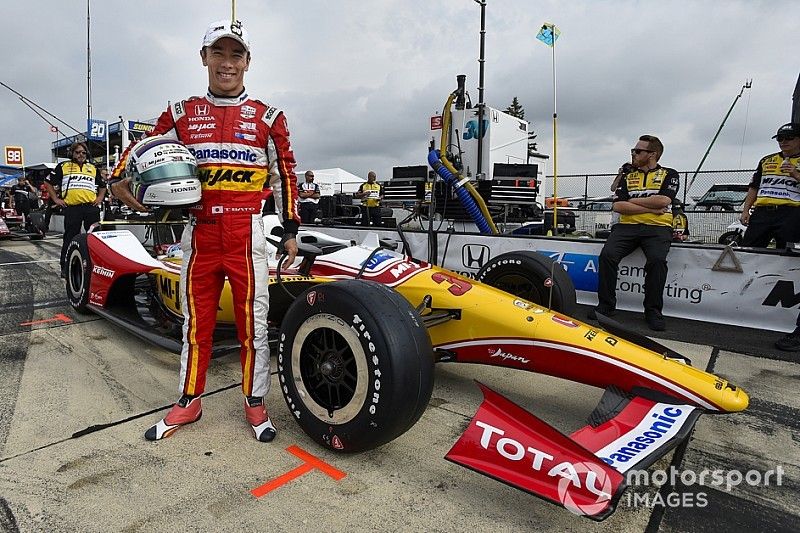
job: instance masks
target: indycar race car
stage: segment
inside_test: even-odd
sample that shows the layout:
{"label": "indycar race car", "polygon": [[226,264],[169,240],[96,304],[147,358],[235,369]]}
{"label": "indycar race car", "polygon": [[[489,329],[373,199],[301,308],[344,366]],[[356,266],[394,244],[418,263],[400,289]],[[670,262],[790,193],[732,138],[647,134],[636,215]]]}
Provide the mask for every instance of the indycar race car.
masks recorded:
{"label": "indycar race car", "polygon": [[[480,363],[555,376],[606,389],[586,425],[568,436],[482,384],[484,400],[470,424],[446,456],[448,460],[600,521],[612,513],[626,485],[626,471],[646,468],[688,437],[701,413],[728,414],[748,408],[748,393],[726,380],[693,367],[686,358],[601,316],[602,329],[571,318],[576,296],[569,277],[557,263],[533,252],[509,252],[493,258],[471,279],[397,252],[392,242],[380,242],[374,233],[358,244],[303,230],[298,236],[300,255],[295,265],[278,272],[276,260],[270,263],[270,323],[275,343],[280,387],[288,408],[307,435],[323,447],[344,452],[369,450],[399,437],[421,417],[432,394],[435,362]],[[119,229],[78,235],[69,246],[66,292],[76,311],[96,313],[142,337],[172,351],[180,351],[181,302],[179,294],[180,252],[152,256],[129,230]],[[218,308],[218,346],[230,348],[225,334],[234,322],[230,290],[226,286]],[[281,227],[267,216],[264,224],[268,242],[278,247]]]}
{"label": "indycar race car", "polygon": [[26,217],[22,215],[18,215],[13,209],[2,209],[0,212],[0,239],[23,238],[27,238],[31,240],[39,240],[43,239],[45,235],[44,224],[44,215],[39,212],[32,212]]}

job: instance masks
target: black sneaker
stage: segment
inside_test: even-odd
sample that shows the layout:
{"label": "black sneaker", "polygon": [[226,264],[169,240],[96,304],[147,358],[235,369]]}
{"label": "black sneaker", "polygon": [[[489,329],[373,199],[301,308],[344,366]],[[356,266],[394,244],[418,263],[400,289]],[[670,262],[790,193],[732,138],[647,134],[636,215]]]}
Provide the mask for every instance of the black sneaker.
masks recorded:
{"label": "black sneaker", "polygon": [[587,315],[588,319],[593,320],[597,320],[597,312],[607,317],[611,317],[617,314],[616,309],[604,309],[599,307],[592,308]]}
{"label": "black sneaker", "polygon": [[793,332],[788,334],[775,342],[775,347],[782,351],[795,352],[800,351],[800,331],[796,330]]}
{"label": "black sneaker", "polygon": [[654,314],[649,314],[645,316],[645,319],[649,328],[654,331],[665,331],[665,321],[663,316]]}

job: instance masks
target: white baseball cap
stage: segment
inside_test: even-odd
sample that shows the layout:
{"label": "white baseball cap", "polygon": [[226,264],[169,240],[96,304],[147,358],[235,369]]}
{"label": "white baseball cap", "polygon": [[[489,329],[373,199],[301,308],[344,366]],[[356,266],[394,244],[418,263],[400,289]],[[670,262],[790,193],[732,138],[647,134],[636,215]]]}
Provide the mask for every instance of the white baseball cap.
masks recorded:
{"label": "white baseball cap", "polygon": [[240,21],[220,20],[209,25],[205,33],[203,40],[202,47],[207,47],[212,45],[218,40],[225,37],[231,38],[237,41],[244,46],[245,50],[249,52],[250,48],[249,36],[247,32]]}

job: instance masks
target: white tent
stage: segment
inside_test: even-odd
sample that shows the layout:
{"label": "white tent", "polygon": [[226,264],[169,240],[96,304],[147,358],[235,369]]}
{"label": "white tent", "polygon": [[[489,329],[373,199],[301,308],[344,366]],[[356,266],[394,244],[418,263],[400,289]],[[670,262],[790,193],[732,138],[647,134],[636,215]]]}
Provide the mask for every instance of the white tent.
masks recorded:
{"label": "white tent", "polygon": [[[336,193],[353,193],[357,191],[361,183],[367,180],[340,168],[333,168],[331,169],[311,169],[315,177],[314,181],[319,186],[321,196],[331,196]],[[295,171],[298,178],[298,184],[305,181],[304,175],[306,171]]]}
{"label": "white tent", "polygon": [[36,165],[30,165],[24,168],[28,171],[53,170],[58,165],[55,163],[44,162]]}

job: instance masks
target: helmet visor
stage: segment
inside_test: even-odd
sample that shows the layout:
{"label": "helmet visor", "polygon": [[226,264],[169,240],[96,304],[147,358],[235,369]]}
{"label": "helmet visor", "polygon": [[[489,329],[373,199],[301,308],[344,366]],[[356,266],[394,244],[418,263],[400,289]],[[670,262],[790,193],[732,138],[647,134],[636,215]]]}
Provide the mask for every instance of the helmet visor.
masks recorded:
{"label": "helmet visor", "polygon": [[164,164],[148,169],[143,172],[139,173],[139,178],[142,183],[146,184],[150,184],[173,179],[179,179],[192,178],[196,177],[196,165],[188,162],[172,162],[168,164]]}

